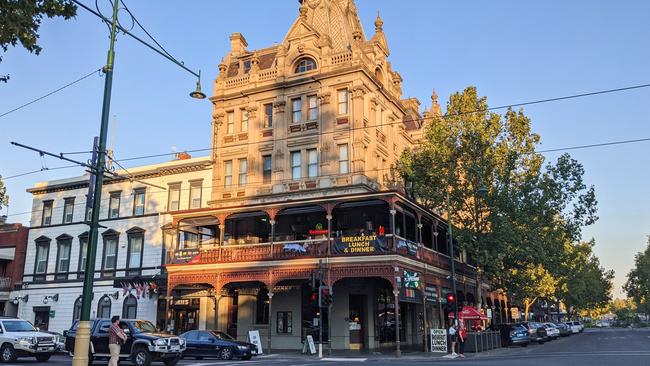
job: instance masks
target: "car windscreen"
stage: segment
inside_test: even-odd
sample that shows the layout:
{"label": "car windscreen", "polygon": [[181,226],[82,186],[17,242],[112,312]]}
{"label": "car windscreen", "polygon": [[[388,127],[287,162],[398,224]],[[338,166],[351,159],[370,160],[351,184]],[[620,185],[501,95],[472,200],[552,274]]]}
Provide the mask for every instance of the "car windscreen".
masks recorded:
{"label": "car windscreen", "polygon": [[214,336],[218,339],[223,340],[234,340],[231,336],[225,333],[221,332],[220,332],[214,331],[216,332],[212,332]]}
{"label": "car windscreen", "polygon": [[3,321],[3,323],[4,327],[7,332],[27,332],[36,331],[36,330],[32,324],[26,321],[22,320],[16,320],[14,321]]}
{"label": "car windscreen", "polygon": [[147,321],[134,321],[131,323],[135,333],[152,333],[157,332],[157,330],[153,324],[151,322]]}

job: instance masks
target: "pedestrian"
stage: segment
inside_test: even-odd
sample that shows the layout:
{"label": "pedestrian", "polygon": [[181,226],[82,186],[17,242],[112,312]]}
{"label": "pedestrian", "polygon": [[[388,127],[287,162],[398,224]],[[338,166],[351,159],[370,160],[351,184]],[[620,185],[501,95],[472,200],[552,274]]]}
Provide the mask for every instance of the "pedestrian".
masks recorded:
{"label": "pedestrian", "polygon": [[122,344],[126,343],[127,337],[124,331],[120,326],[120,317],[116,315],[111,318],[111,324],[109,330],[109,342],[110,360],[108,364],[110,366],[118,366],[119,357]]}
{"label": "pedestrian", "polygon": [[461,323],[458,330],[458,339],[459,357],[464,358],[464,346],[466,339],[467,336],[466,329],[463,323],[461,321]]}
{"label": "pedestrian", "polygon": [[448,330],[449,338],[450,336],[451,346],[451,357],[454,358],[458,356],[455,350],[457,335],[457,330],[455,326],[453,321],[452,321]]}

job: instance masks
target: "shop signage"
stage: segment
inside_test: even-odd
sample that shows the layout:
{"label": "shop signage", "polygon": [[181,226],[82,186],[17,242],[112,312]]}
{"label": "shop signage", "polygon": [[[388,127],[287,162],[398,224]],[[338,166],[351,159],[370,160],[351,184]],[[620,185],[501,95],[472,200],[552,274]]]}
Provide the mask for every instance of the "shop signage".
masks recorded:
{"label": "shop signage", "polygon": [[430,329],[430,346],[431,352],[447,353],[447,335],[445,329]]}
{"label": "shop signage", "polygon": [[399,290],[399,301],[404,302],[414,303],[421,304],[422,302],[422,293],[420,290],[413,288],[401,287]]}
{"label": "shop signage", "polygon": [[441,304],[443,304],[443,305],[447,303],[447,294],[451,293],[452,294],[453,294],[453,290],[447,288],[443,288],[442,291],[442,296],[440,300]]}
{"label": "shop signage", "polygon": [[435,285],[429,284],[425,284],[425,288],[424,293],[426,302],[437,303],[438,301],[438,297],[437,286]]}
{"label": "shop signage", "polygon": [[406,248],[408,254],[413,256],[417,256],[417,244],[411,241],[402,239],[398,239],[397,246],[398,250],[400,248]]}
{"label": "shop signage", "polygon": [[385,236],[369,235],[360,235],[358,236],[343,236],[334,239],[333,253],[337,254],[365,254],[383,253],[388,249]]}
{"label": "shop signage", "polygon": [[328,234],[328,230],[327,229],[323,229],[323,225],[321,223],[317,223],[315,226],[315,229],[311,229],[308,231],[309,235],[326,235]]}
{"label": "shop signage", "polygon": [[409,288],[416,288],[416,289],[420,287],[420,278],[418,273],[416,272],[408,271],[404,271],[403,274],[403,278],[402,282],[404,287]]}
{"label": "shop signage", "polygon": [[259,355],[263,354],[261,339],[260,335],[259,330],[249,330],[248,334],[249,340],[249,342],[257,346],[257,354]]}
{"label": "shop signage", "polygon": [[186,249],[178,250],[174,252],[174,256],[172,262],[174,264],[190,264],[197,263],[200,259],[200,252],[198,248],[196,249]]}

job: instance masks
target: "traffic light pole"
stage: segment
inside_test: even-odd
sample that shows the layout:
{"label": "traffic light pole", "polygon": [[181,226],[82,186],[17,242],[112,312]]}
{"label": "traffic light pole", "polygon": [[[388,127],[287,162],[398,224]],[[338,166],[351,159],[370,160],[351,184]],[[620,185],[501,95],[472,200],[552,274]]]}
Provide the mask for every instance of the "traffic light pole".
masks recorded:
{"label": "traffic light pole", "polygon": [[82,300],[79,322],[76,338],[72,366],[85,366],[89,364],[90,334],[90,313],[93,291],[94,274],[98,236],[98,225],[105,165],[107,132],[110,110],[114,57],[114,49],[116,34],[117,16],[120,1],[114,1],[111,26],[110,41],[105,70],[105,82],[99,140],[97,148],[97,160],[94,172],[95,177],[94,182],[90,228],[83,287]]}
{"label": "traffic light pole", "polygon": [[456,282],[454,249],[452,231],[451,215],[451,211],[450,196],[449,191],[447,191],[447,208],[448,234],[448,238],[450,251],[451,265],[451,272],[452,290],[455,298],[454,305],[454,323],[459,319],[458,304]]}
{"label": "traffic light pole", "polygon": [[319,260],[319,302],[318,306],[319,316],[319,348],[318,352],[319,354],[319,358],[323,358],[323,316],[322,297],[323,277],[322,264],[322,260]]}

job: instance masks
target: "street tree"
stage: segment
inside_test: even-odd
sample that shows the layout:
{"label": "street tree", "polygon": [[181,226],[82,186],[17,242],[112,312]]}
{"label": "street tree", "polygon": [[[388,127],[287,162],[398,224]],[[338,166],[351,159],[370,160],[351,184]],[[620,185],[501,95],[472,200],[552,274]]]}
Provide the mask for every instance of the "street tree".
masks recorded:
{"label": "street tree", "polygon": [[627,280],[623,287],[626,292],[628,297],[632,299],[635,303],[639,312],[646,314],[650,314],[650,238],[645,251],[637,253],[635,257],[635,267],[627,274]]}
{"label": "street tree", "polygon": [[[429,116],[423,141],[416,151],[405,151],[402,155],[397,170],[410,188],[410,193],[426,207],[441,212],[446,212],[449,205],[451,214],[449,218],[457,228],[455,237],[461,250],[466,251],[477,268],[477,281],[486,278],[505,289],[517,288],[530,277],[558,280],[554,276],[562,260],[556,254],[562,252],[564,243],[580,238],[582,226],[592,224],[597,218],[594,188],[585,186],[583,179],[584,169],[581,164],[567,154],[561,155],[555,162],[544,165],[544,157],[534,151],[541,138],[532,131],[530,119],[521,111],[508,110],[503,116],[487,110],[487,99],[478,95],[475,87],[468,87],[462,92],[451,95],[444,116]],[[530,302],[548,293],[540,290],[538,296],[528,296]],[[477,298],[481,298],[479,286]]]}
{"label": "street tree", "polygon": [[592,317],[594,311],[607,305],[611,300],[612,281],[615,273],[611,270],[605,270],[600,264],[599,260],[593,253],[593,248],[596,241],[592,241],[575,244],[567,244],[566,249],[564,268],[565,274],[560,281],[563,285],[557,291],[556,296],[575,314],[582,310]]}
{"label": "street tree", "polygon": [[[9,46],[16,46],[19,42],[28,52],[38,54],[42,51],[41,46],[37,44],[39,36],[39,30],[43,17],[53,18],[54,17],[62,17],[67,20],[75,16],[77,9],[76,5],[70,0],[0,0],[0,47],[2,47],[3,52],[7,52]],[[5,82],[9,79],[9,75],[0,75],[0,80]],[[0,63],[2,60],[2,56],[0,56]]]}

